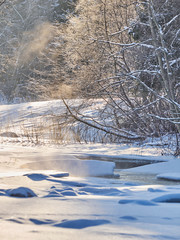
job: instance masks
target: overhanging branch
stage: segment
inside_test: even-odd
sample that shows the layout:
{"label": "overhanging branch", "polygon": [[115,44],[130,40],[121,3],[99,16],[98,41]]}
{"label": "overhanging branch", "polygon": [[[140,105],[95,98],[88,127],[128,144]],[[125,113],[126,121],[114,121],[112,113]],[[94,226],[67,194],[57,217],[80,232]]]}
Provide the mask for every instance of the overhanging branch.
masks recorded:
{"label": "overhanging branch", "polygon": [[71,116],[72,117],[77,121],[82,123],[88,126],[104,132],[107,134],[109,134],[115,136],[119,138],[121,138],[132,141],[139,140],[144,140],[144,137],[142,136],[129,136],[117,133],[110,130],[107,130],[106,128],[98,126],[90,122],[86,121],[74,114],[73,113],[68,105],[64,99],[62,99],[63,102]]}

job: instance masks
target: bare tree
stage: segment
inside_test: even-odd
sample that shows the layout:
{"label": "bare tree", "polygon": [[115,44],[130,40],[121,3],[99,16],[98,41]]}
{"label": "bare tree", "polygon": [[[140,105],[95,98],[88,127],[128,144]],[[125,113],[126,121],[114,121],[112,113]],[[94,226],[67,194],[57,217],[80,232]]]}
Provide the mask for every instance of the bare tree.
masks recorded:
{"label": "bare tree", "polygon": [[[92,118],[82,115],[76,111],[70,114],[76,116],[79,120],[86,119],[97,127],[102,125],[112,133],[126,132],[126,138],[136,137],[141,138],[152,136],[160,136],[168,132],[180,133],[180,127],[179,60],[179,14],[176,9],[175,4],[179,5],[178,1],[164,0],[155,1],[151,0],[141,1],[135,1],[131,0],[127,1],[120,0],[116,1],[100,0],[87,2],[80,0],[77,5],[77,16],[75,15],[70,18],[65,37],[66,43],[66,57],[73,73],[70,77],[70,80],[77,81],[77,87],[86,98],[103,99],[105,103],[103,109],[101,109],[98,121]],[[167,10],[171,7],[171,15]]]}
{"label": "bare tree", "polygon": [[63,65],[60,60],[62,54],[56,54],[60,51],[61,37],[58,31],[59,26],[61,21],[65,21],[66,13],[73,8],[68,3],[73,1],[65,0],[60,1],[54,0],[47,1],[37,0],[28,1],[26,0],[15,0],[13,1],[4,1],[1,9],[0,16],[0,66],[1,70],[0,75],[0,88],[9,101],[13,101],[13,99],[18,97],[22,100],[40,100],[53,97],[52,91],[57,89],[63,80],[63,76],[61,72],[61,65]]}

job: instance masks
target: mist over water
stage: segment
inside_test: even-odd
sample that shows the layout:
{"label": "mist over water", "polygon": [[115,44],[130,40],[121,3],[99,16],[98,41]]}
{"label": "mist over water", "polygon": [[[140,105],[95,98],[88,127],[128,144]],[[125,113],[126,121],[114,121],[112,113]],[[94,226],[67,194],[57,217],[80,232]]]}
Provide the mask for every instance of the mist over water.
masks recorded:
{"label": "mist over water", "polygon": [[60,54],[55,50],[61,45],[60,35],[58,30],[61,23],[66,21],[66,16],[71,10],[70,4],[72,0],[50,0],[46,1],[40,0],[15,0],[13,1],[5,1],[0,7],[0,70],[1,68],[0,77],[0,88],[1,92],[0,97],[0,101],[11,103],[18,102],[46,99],[51,96],[50,90],[48,88],[49,82],[52,83],[51,79],[47,78],[47,76],[52,75],[53,80],[55,79],[51,64],[56,67],[56,60]]}
{"label": "mist over water", "polygon": [[51,23],[47,22],[43,22],[38,24],[31,30],[23,33],[23,35],[21,45],[19,51],[19,64],[27,63],[33,59],[34,58],[39,56],[45,49],[50,41],[53,37],[55,32],[55,29]]}

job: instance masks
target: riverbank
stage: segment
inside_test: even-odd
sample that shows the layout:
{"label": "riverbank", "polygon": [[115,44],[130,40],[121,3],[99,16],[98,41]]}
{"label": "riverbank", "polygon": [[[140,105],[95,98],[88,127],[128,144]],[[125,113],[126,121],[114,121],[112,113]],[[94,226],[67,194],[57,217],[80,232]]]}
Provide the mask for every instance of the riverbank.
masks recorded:
{"label": "riverbank", "polygon": [[[104,156],[111,155],[112,158],[125,151],[125,147],[115,151],[115,146],[97,145],[88,145],[85,150],[85,145],[52,147],[25,147],[10,144],[0,146],[0,202],[1,206],[0,223],[1,230],[0,237],[5,240],[14,239],[35,239],[40,240],[53,239],[77,239],[81,238],[89,240],[91,239],[104,240],[108,239],[127,240],[131,239],[136,240],[146,239],[149,240],[155,239],[159,240],[172,239],[178,240],[180,236],[180,232],[179,228],[180,222],[179,212],[180,192],[180,184],[163,185],[159,184],[139,184],[132,179],[123,181],[121,178],[110,178],[85,176],[74,176],[69,173],[68,168],[61,171],[60,165],[56,165],[56,169],[52,169],[50,164],[49,169],[32,169],[28,163],[33,163],[33,166],[41,162],[42,168],[47,162],[50,163],[54,158],[57,161],[64,159],[73,161],[74,157],[77,161],[83,162],[85,160],[76,159],[75,154],[83,154],[89,147],[89,155],[94,154]],[[146,165],[147,168],[156,165],[165,163],[155,163],[155,164]],[[174,163],[171,158],[167,158],[166,163]],[[92,165],[97,174],[98,171],[97,166]],[[22,167],[26,164],[26,168]]]}

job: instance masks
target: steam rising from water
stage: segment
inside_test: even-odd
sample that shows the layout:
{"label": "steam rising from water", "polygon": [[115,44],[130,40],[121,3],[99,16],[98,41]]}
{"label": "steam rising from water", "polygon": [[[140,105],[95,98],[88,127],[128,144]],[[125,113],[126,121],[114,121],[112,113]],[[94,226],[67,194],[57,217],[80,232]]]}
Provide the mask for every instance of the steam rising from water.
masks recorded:
{"label": "steam rising from water", "polygon": [[48,22],[43,22],[45,23],[40,23],[37,25],[31,30],[24,33],[23,36],[21,46],[19,50],[18,63],[18,64],[27,63],[33,59],[34,58],[39,56],[45,49],[50,41],[53,37],[55,33],[55,28]]}
{"label": "steam rising from water", "polygon": [[73,95],[73,90],[72,86],[64,84],[62,84],[61,83],[60,88],[58,93],[60,97],[61,96],[63,98],[71,98]]}

